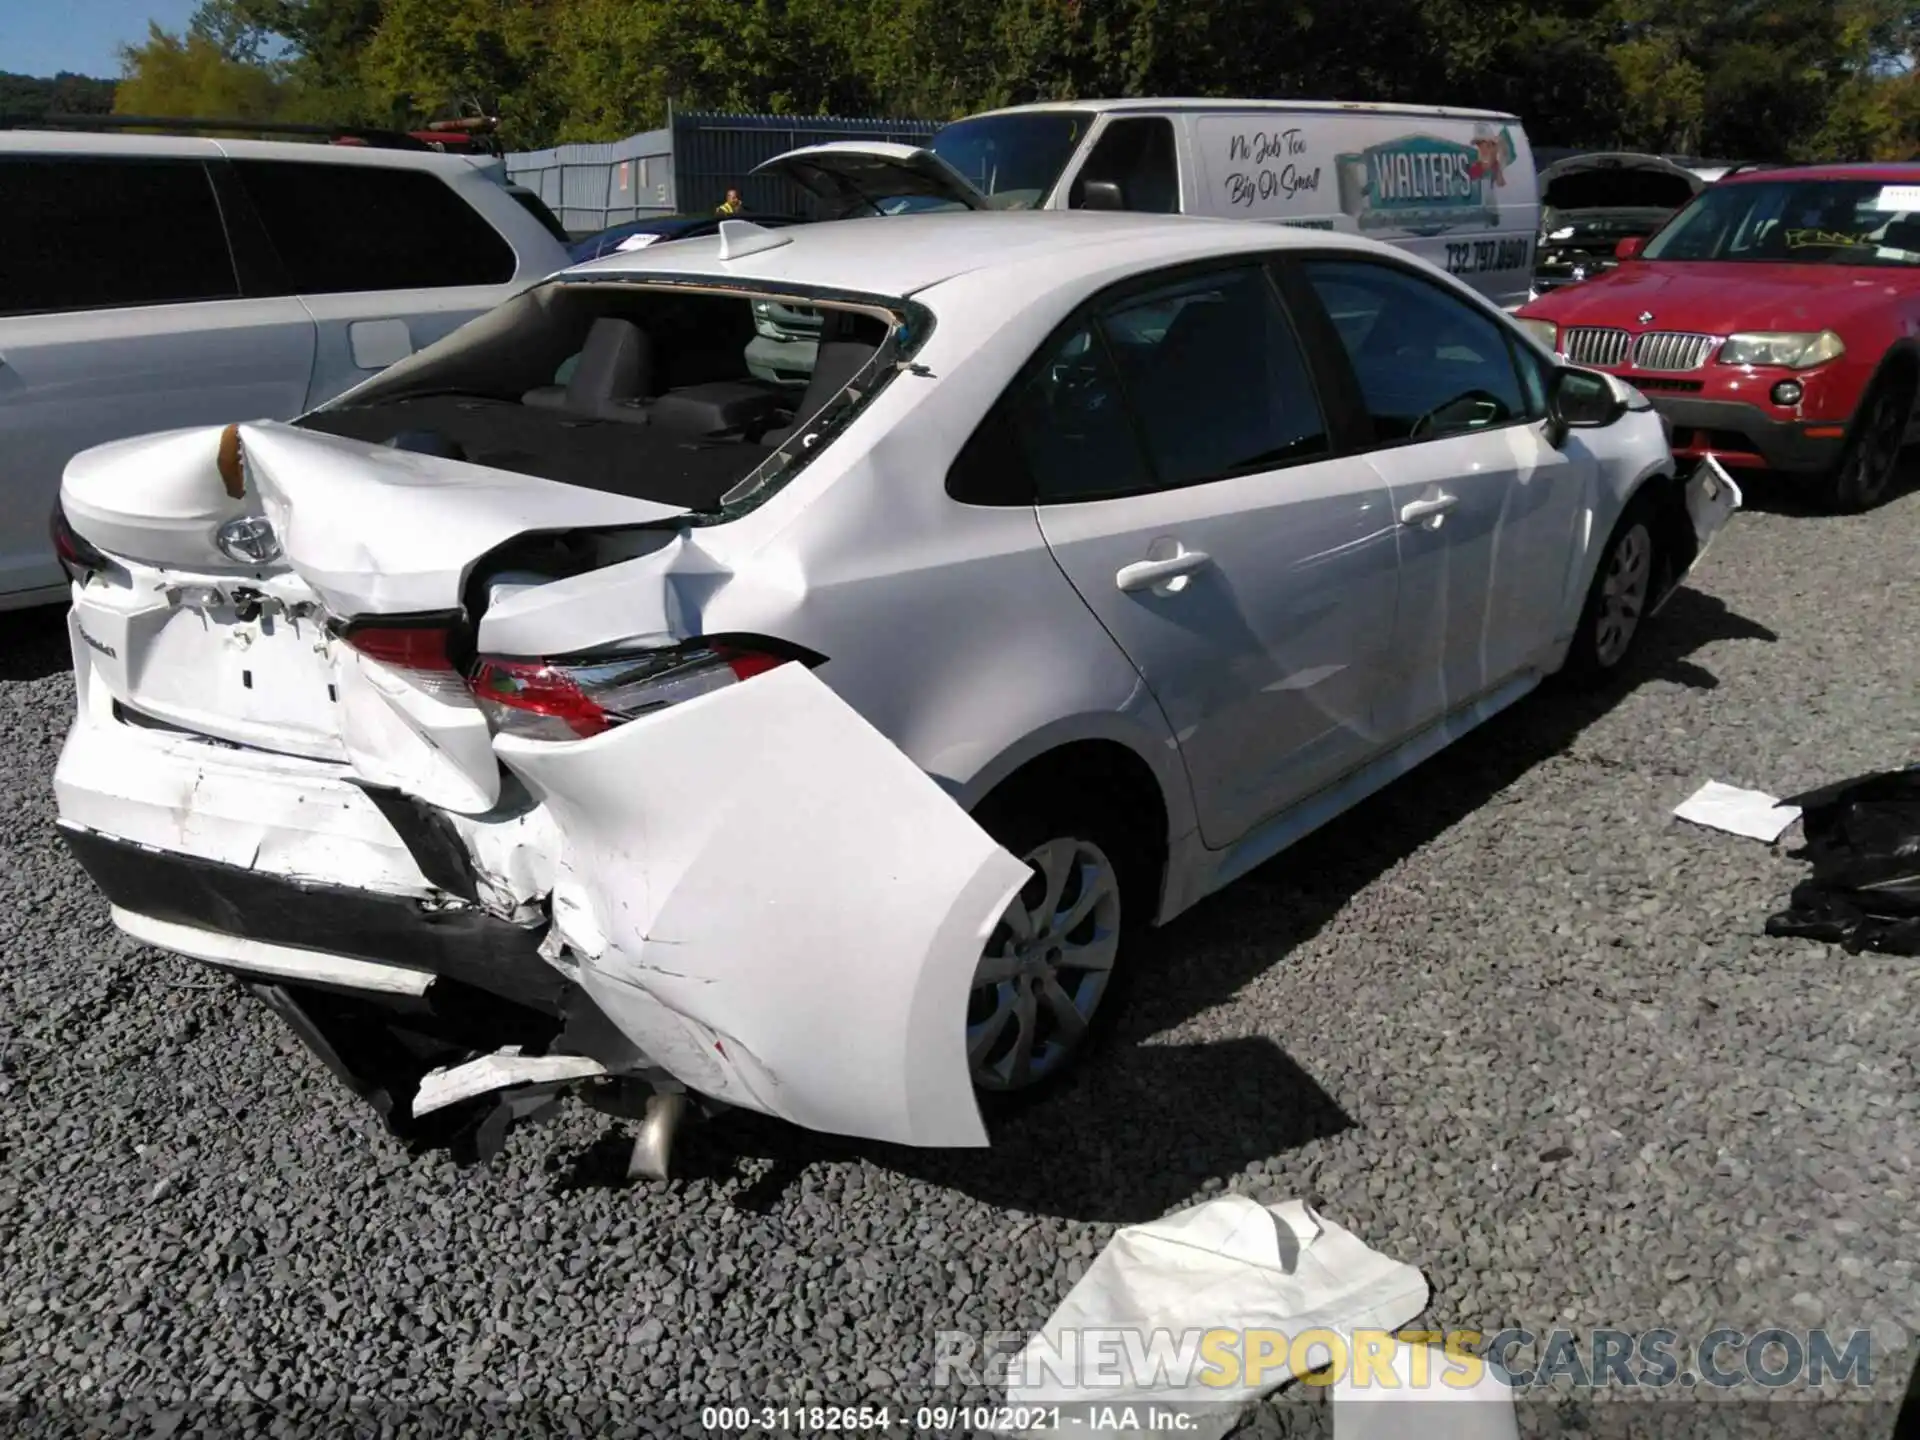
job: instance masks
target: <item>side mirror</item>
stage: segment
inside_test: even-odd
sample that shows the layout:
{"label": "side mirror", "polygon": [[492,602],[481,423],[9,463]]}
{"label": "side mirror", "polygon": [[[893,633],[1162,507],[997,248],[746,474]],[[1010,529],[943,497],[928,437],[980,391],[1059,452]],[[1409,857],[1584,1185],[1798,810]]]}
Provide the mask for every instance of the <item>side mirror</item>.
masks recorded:
{"label": "side mirror", "polygon": [[1079,208],[1090,210],[1122,211],[1126,208],[1121,185],[1117,181],[1105,180],[1088,180],[1081,183]]}
{"label": "side mirror", "polygon": [[1646,237],[1631,236],[1618,241],[1613,254],[1617,260],[1624,261],[1634,260],[1640,256],[1645,247]]}
{"label": "side mirror", "polygon": [[1610,425],[1625,413],[1626,405],[1608,378],[1596,372],[1572,368],[1562,368],[1555,371],[1549,390],[1550,439],[1557,449],[1569,430],[1575,428],[1597,428]]}

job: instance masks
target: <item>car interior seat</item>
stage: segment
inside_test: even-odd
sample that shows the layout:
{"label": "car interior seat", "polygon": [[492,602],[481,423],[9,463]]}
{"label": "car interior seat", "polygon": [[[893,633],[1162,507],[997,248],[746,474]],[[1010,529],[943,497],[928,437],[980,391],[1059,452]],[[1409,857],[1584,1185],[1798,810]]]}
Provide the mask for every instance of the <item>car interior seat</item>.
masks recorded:
{"label": "car interior seat", "polygon": [[558,410],[580,417],[646,424],[645,402],[653,379],[653,349],[648,333],[631,321],[604,316],[594,320],[577,363],[566,384],[538,387],[522,395],[523,405]]}
{"label": "car interior seat", "polygon": [[794,424],[765,432],[761,439],[768,445],[778,446],[803,429],[855,376],[886,339],[886,324],[871,317],[830,309],[823,312],[821,335],[809,381],[793,411]]}
{"label": "car interior seat", "polygon": [[[1226,300],[1190,300],[1173,319],[1158,346],[1150,379],[1136,391],[1136,406],[1157,461],[1177,484],[1215,473],[1270,448],[1270,390],[1266,369],[1262,312]],[[1195,414],[1208,417],[1205,427],[1193,424]]]}

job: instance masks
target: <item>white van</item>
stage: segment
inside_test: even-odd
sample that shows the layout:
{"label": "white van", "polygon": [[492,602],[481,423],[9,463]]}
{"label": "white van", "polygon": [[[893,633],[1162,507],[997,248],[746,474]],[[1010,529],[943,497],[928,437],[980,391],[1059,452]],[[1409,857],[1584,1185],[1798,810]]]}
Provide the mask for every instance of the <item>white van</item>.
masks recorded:
{"label": "white van", "polygon": [[1072,101],[999,109],[954,122],[936,132],[924,149],[888,143],[838,142],[793,150],[764,163],[757,171],[791,179],[841,211],[959,206],[978,208],[1112,209],[1251,219],[1356,233],[1400,245],[1470,283],[1496,302],[1512,308],[1527,301],[1540,213],[1530,142],[1518,117],[1494,112],[1413,106],[1303,101],[1140,99]]}

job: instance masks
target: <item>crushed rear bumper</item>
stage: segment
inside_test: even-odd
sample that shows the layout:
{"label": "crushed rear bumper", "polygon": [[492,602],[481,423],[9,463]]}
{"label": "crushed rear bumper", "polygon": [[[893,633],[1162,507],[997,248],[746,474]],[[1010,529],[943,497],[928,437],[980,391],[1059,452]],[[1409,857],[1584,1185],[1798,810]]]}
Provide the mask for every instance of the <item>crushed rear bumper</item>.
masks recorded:
{"label": "crushed rear bumper", "polygon": [[[63,823],[59,830],[71,851],[114,908],[132,916],[264,947],[259,966],[248,965],[249,950],[208,942],[207,963],[269,979],[327,983],[319,957],[342,957],[453,982],[554,1018],[563,1015],[567,980],[537,952],[542,935],[457,902],[449,904],[274,875],[177,852],[160,851]],[[270,951],[311,952],[317,960],[305,976]]]}
{"label": "crushed rear bumper", "polygon": [[802,666],[793,664],[575,742],[496,737],[493,751],[516,783],[514,800],[482,815],[457,815],[366,784],[345,764],[273,754],[124,720],[101,687],[87,686],[54,779],[61,831],[131,937],[229,971],[255,987],[395,1129],[434,1112],[418,1093],[428,1077],[499,1051],[501,1073],[564,1055],[596,1062],[587,1084],[641,1082],[763,1112],[815,1130],[919,1146],[985,1145],[966,1052],[965,1009],[983,945],[1032,871],[996,844],[945,791]]}

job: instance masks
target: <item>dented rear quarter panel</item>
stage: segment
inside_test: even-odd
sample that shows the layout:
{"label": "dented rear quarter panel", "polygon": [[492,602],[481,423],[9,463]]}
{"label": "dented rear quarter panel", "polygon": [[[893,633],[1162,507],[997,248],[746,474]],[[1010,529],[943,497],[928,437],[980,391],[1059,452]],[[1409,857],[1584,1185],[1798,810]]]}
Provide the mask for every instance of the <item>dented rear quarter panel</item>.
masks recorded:
{"label": "dented rear quarter panel", "polygon": [[552,923],[579,981],[604,1012],[652,1059],[701,1092],[821,1130],[913,1145],[985,1145],[960,1023],[975,968],[989,934],[1030,872],[960,811],[930,779],[805,668],[789,664],[746,684],[694,698],[586,740],[559,744],[501,736],[499,756],[551,813],[560,835]]}

